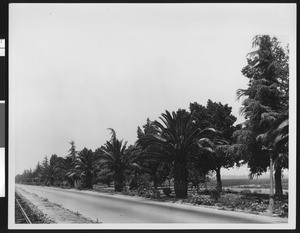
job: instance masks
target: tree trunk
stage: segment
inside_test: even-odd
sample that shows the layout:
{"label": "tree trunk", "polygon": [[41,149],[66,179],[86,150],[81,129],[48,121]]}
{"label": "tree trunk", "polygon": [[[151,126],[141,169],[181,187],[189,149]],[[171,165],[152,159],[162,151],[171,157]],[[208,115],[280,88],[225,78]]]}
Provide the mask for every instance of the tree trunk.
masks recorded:
{"label": "tree trunk", "polygon": [[281,166],[278,164],[276,164],[275,167],[275,195],[278,196],[282,196],[283,194],[282,186],[281,171]]}
{"label": "tree trunk", "polygon": [[54,181],[53,178],[50,178],[50,186],[53,186]]}
{"label": "tree trunk", "polygon": [[106,181],[107,186],[110,187],[111,185],[111,180],[109,176]]}
{"label": "tree trunk", "polygon": [[74,179],[73,178],[74,182],[73,185],[74,183],[74,188],[78,188],[78,183],[76,179]]}
{"label": "tree trunk", "polygon": [[222,190],[222,186],[221,175],[220,171],[221,169],[219,166],[216,170],[216,174],[217,184],[216,188],[220,193]]}
{"label": "tree trunk", "polygon": [[270,196],[269,203],[269,214],[272,215],[274,211],[274,199],[273,195],[274,197],[273,190],[273,172],[274,168],[273,155],[271,151],[267,152],[269,153],[270,159],[270,193],[269,198]]}
{"label": "tree trunk", "polygon": [[118,181],[115,181],[115,191],[118,192],[122,192],[123,190],[123,186],[122,182]]}
{"label": "tree trunk", "polygon": [[159,179],[156,175],[154,175],[153,182],[153,186],[156,191],[158,189],[158,185]]}
{"label": "tree trunk", "polygon": [[181,162],[177,162],[176,164],[175,162],[174,173],[174,184],[175,194],[177,198],[187,198],[188,184],[188,173],[187,169],[186,164]]}
{"label": "tree trunk", "polygon": [[124,177],[122,173],[123,172],[119,172],[119,174],[116,174],[114,182],[115,187],[115,191],[118,192],[122,192],[124,187]]}
{"label": "tree trunk", "polygon": [[93,187],[93,181],[92,183],[93,179],[93,176],[91,172],[87,172],[86,179],[85,183],[86,181],[85,188],[90,189],[94,188]]}
{"label": "tree trunk", "polygon": [[73,188],[75,187],[75,179],[71,178],[69,180],[70,187]]}

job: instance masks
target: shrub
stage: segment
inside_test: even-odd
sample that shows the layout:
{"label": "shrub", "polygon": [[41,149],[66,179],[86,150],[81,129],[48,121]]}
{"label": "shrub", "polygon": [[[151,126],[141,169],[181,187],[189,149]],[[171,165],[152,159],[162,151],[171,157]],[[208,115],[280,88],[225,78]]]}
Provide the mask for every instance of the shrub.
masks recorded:
{"label": "shrub", "polygon": [[191,201],[192,204],[201,205],[206,205],[210,206],[215,205],[215,204],[214,200],[213,200],[208,197],[199,196],[197,197],[193,197]]}
{"label": "shrub", "polygon": [[122,194],[130,196],[134,196],[138,194],[136,190],[132,190],[128,189],[130,190],[126,189],[128,190],[124,190],[123,189]]}
{"label": "shrub", "polygon": [[154,193],[153,197],[158,199],[161,198],[161,194],[159,190],[155,190],[153,191]]}
{"label": "shrub", "polygon": [[82,181],[81,183],[80,181],[76,187],[78,190],[83,190],[84,188]]}
{"label": "shrub", "polygon": [[210,191],[207,189],[206,188],[203,192],[204,195],[210,195]]}
{"label": "shrub", "polygon": [[242,190],[240,193],[244,195],[246,195],[251,194],[251,190],[245,189],[246,190]]}
{"label": "shrub", "polygon": [[53,184],[54,187],[60,187],[62,183],[63,182],[57,181],[56,180]]}
{"label": "shrub", "polygon": [[144,189],[139,191],[139,196],[140,196],[148,198],[153,198],[158,199],[162,196],[160,196],[160,192],[158,190],[152,189],[147,189],[149,190]]}
{"label": "shrub", "polygon": [[252,211],[256,211],[257,207],[258,207],[258,203],[252,203],[250,207]]}
{"label": "shrub", "polygon": [[219,202],[225,205],[230,208],[239,208],[240,206],[244,206],[241,208],[245,208],[245,203],[243,199],[239,196],[235,194],[226,194],[219,198],[218,202]]}
{"label": "shrub", "polygon": [[146,190],[152,189],[151,188],[151,184],[149,175],[145,174],[147,175],[141,175],[138,177],[137,186],[139,188],[137,188],[139,192]]}
{"label": "shrub", "polygon": [[170,197],[172,192],[171,188],[163,188],[163,193],[164,193],[166,197]]}
{"label": "shrub", "polygon": [[228,187],[225,191],[228,193],[234,193],[233,190],[232,190],[229,188]]}
{"label": "shrub", "polygon": [[215,199],[215,201],[219,199],[221,195],[221,192],[219,190],[215,189],[214,189],[210,191],[210,196],[214,201]]}
{"label": "shrub", "polygon": [[138,180],[137,179],[133,179],[129,184],[129,189],[132,190],[138,188]]}
{"label": "shrub", "polygon": [[276,211],[280,217],[288,217],[288,205],[289,204],[285,203],[280,206],[279,207],[278,211]]}

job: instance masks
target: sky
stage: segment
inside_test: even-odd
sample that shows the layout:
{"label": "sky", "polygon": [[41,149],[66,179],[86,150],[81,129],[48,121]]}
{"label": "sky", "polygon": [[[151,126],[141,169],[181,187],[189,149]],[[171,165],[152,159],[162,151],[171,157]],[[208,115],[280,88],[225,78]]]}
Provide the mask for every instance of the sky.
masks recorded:
{"label": "sky", "polygon": [[[9,52],[10,144],[16,174],[22,173],[24,169],[34,168],[47,155],[67,156],[70,146],[69,141],[74,140],[78,151],[85,147],[94,150],[111,138],[107,128],[115,129],[118,139],[123,139],[130,144],[135,143],[137,127],[145,124],[147,117],[154,121],[166,110],[175,111],[180,108],[187,109],[192,101],[205,105],[208,99],[231,106],[239,124],[245,119],[238,114],[242,103],[236,99],[236,89],[247,87],[248,80],[241,74],[241,70],[246,64],[246,54],[253,50],[251,43],[254,36],[260,34],[275,36],[281,41],[283,46],[295,41],[296,7],[291,4],[72,4],[9,4]],[[247,174],[246,167],[229,171],[224,170],[223,174]]]}

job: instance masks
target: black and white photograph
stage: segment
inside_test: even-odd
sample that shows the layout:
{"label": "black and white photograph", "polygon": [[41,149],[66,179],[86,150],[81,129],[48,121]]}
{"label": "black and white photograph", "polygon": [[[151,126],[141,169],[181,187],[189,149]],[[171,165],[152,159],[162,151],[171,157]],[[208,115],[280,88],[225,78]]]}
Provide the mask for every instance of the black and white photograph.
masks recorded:
{"label": "black and white photograph", "polygon": [[8,225],[8,229],[294,229],[296,225],[296,4],[248,4],[152,3],[45,4],[33,3],[11,3],[9,7],[9,72],[8,95],[9,123]]}

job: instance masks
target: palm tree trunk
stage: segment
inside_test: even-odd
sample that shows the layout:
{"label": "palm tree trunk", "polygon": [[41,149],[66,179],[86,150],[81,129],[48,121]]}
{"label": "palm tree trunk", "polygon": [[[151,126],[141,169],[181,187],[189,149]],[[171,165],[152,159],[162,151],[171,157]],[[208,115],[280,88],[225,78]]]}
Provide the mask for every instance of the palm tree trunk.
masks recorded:
{"label": "palm tree trunk", "polygon": [[75,186],[75,179],[73,178],[68,178],[68,182],[69,182],[71,188],[74,188]]}
{"label": "palm tree trunk", "polygon": [[74,183],[72,184],[74,184],[74,188],[78,188],[78,180],[76,179],[74,179]]}
{"label": "palm tree trunk", "polygon": [[115,191],[118,192],[122,192],[123,191],[123,187],[122,182],[118,181],[115,181]]}
{"label": "palm tree trunk", "polygon": [[186,166],[186,164],[181,162],[182,163],[179,162],[175,163],[174,172],[174,184],[175,194],[177,198],[187,198],[188,184],[188,172]]}
{"label": "palm tree trunk", "polygon": [[278,196],[282,196],[283,194],[282,186],[281,171],[281,166],[278,164],[276,164],[275,169],[275,195]]}
{"label": "palm tree trunk", "polygon": [[221,175],[220,171],[221,169],[219,166],[216,170],[217,185],[216,189],[221,192],[222,190],[222,186]]}
{"label": "palm tree trunk", "polygon": [[53,186],[54,180],[53,182],[53,178],[50,178],[50,186]]}
{"label": "palm tree trunk", "polygon": [[85,184],[87,189],[92,189],[93,187],[93,182],[92,184],[93,176],[91,172],[87,172],[86,180],[86,184]]}
{"label": "palm tree trunk", "polygon": [[120,192],[122,192],[124,187],[124,176],[120,170],[119,174],[116,174],[116,176],[114,182],[115,187],[115,191]]}

